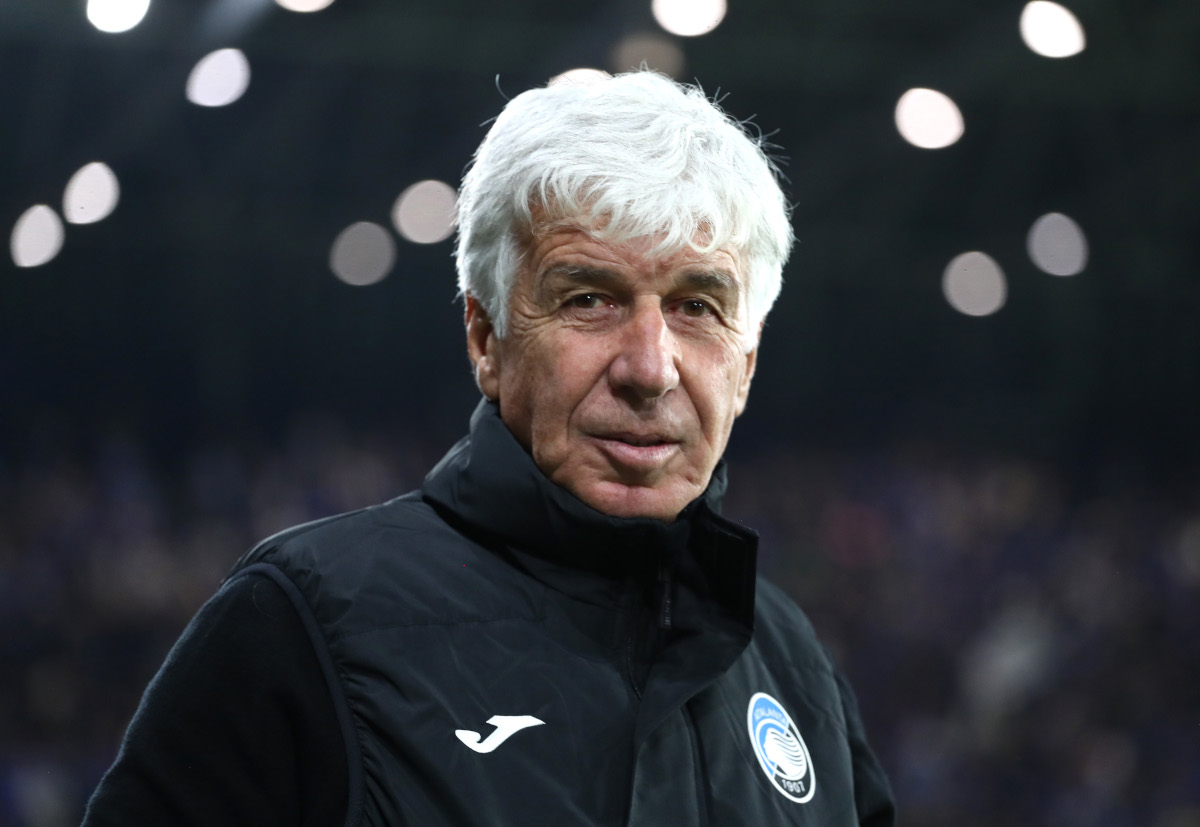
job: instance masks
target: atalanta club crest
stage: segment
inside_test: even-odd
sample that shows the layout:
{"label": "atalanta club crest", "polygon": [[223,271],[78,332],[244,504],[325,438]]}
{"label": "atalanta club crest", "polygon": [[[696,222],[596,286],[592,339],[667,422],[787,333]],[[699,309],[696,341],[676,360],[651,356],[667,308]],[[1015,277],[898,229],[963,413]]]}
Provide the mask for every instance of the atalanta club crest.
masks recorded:
{"label": "atalanta club crest", "polygon": [[792,801],[803,803],[811,800],[815,791],[815,775],[807,747],[786,710],[771,695],[759,692],[751,698],[748,709],[747,720],[750,739],[761,768],[779,792]]}

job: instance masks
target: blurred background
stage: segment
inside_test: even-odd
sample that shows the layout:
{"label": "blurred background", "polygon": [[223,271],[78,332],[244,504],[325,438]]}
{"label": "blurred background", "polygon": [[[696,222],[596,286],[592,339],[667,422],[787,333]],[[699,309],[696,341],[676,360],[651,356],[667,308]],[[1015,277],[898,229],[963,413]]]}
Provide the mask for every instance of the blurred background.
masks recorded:
{"label": "blurred background", "polygon": [[799,240],[764,335],[752,402],[734,433],[727,514],[761,531],[763,570],[799,599],[855,684],[872,739],[894,782],[906,825],[1200,825],[1200,247],[1200,5],[1193,0],[1040,2],[921,0],[601,0],[589,3],[353,0],[0,0],[0,223],[10,239],[0,290],[0,825],[74,825],[165,651],[238,555],[260,537],[293,523],[389,498],[410,489],[464,431],[475,400],[455,295],[449,217],[465,162],[505,100],[530,87],[646,64],[703,88],[776,144]]}

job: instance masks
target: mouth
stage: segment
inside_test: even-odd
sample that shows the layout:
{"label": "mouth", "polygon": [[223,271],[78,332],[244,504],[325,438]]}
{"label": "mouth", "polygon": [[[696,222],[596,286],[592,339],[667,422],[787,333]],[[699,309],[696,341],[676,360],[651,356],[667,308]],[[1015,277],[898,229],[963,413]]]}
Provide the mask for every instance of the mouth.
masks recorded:
{"label": "mouth", "polygon": [[679,452],[680,442],[666,436],[654,434],[611,433],[593,436],[602,451],[614,464],[636,472],[648,473],[659,470]]}
{"label": "mouth", "polygon": [[655,435],[641,435],[621,433],[599,437],[603,439],[620,442],[635,447],[647,447],[670,444],[674,444],[677,441]]}

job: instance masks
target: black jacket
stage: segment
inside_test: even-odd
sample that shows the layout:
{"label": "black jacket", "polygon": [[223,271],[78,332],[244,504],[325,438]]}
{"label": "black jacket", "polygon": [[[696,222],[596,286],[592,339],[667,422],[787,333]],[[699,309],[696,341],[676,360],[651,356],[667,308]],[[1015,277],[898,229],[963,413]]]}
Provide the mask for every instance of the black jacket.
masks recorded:
{"label": "black jacket", "polygon": [[[725,477],[719,468],[708,490],[673,523],[615,518],[596,512],[544,477],[502,424],[494,405],[484,403],[472,418],[471,433],[433,469],[421,490],[379,506],[292,529],[262,543],[239,562],[222,591],[195,620],[149,688],[117,761],[92,800],[88,824],[157,823],[412,825],[734,824],[889,825],[895,821],[888,783],[865,740],[852,695],[798,607],[755,575],[756,535],[716,515]],[[193,681],[216,672],[221,684],[193,687]]]}

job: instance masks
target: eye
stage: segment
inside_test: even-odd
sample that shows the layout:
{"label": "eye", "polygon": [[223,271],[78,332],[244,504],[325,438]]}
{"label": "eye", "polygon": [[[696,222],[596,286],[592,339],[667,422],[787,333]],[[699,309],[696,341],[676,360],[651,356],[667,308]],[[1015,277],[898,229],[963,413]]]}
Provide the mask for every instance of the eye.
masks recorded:
{"label": "eye", "polygon": [[591,293],[575,295],[566,301],[566,306],[577,309],[596,309],[604,305],[604,298],[598,294]]}
{"label": "eye", "polygon": [[710,305],[703,301],[694,299],[690,299],[683,302],[680,306],[681,311],[686,315],[690,317],[702,317],[707,315],[711,315],[713,311]]}

